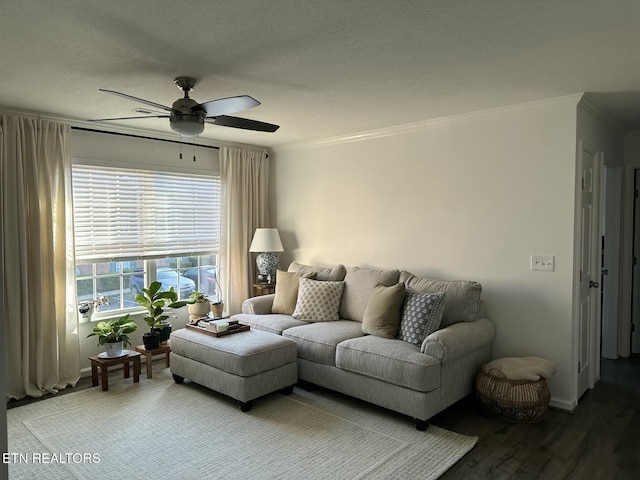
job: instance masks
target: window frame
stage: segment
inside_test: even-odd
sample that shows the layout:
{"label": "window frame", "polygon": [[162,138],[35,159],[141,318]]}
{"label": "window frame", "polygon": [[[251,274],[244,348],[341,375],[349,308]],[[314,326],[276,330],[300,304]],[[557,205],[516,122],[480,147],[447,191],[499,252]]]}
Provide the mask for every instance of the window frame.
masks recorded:
{"label": "window frame", "polygon": [[[110,276],[97,273],[96,266],[102,263],[117,263],[121,265],[123,262],[139,260],[143,261],[143,278],[144,286],[148,287],[152,282],[158,280],[158,263],[168,259],[178,259],[189,257],[198,259],[197,266],[169,268],[179,274],[190,268],[197,268],[199,279],[201,269],[210,266],[202,264],[202,259],[211,256],[214,269],[218,265],[220,251],[210,251],[186,252],[165,257],[156,256],[145,258],[132,259],[115,258],[108,262],[98,260],[94,263],[90,260],[75,261],[75,270],[74,281],[77,290],[78,280],[78,265],[92,265],[92,288],[94,300],[100,293],[97,288],[98,279]],[[220,175],[219,171],[193,168],[184,168],[162,165],[154,166],[146,164],[133,165],[126,165],[122,163],[73,157],[71,166],[81,165],[137,170],[150,170],[161,173],[192,174],[202,176],[215,177],[219,179]],[[96,322],[118,317],[128,314],[138,314],[146,312],[143,307],[136,305],[135,306],[105,310],[94,311],[89,319],[83,319],[80,315],[80,322]],[[122,305],[125,292],[128,287],[125,283],[127,276],[131,277],[133,273],[124,273],[121,267],[119,273],[113,275],[120,277],[120,301]],[[77,301],[78,308],[85,301]],[[198,285],[195,285],[195,290],[198,290]],[[222,234],[218,230],[218,235]]]}

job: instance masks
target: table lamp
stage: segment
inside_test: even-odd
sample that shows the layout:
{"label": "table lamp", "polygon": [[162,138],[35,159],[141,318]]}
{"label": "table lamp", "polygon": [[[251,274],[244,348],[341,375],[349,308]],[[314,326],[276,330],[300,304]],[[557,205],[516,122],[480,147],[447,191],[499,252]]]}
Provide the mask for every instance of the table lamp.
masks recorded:
{"label": "table lamp", "polygon": [[257,228],[254,234],[252,242],[249,251],[258,253],[256,260],[258,275],[258,281],[262,283],[273,283],[278,265],[278,258],[276,252],[280,252],[284,251],[278,232],[276,228]]}

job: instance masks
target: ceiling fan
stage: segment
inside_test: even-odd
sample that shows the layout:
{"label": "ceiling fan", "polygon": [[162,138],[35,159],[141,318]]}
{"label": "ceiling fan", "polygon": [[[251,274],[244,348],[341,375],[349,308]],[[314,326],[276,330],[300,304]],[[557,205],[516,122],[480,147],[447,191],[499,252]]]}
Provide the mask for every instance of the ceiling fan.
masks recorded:
{"label": "ceiling fan", "polygon": [[98,90],[138,102],[169,113],[159,112],[140,108],[134,110],[148,115],[142,116],[95,119],[88,121],[106,121],[148,118],[169,118],[170,126],[172,130],[184,137],[196,137],[203,132],[205,123],[248,130],[267,132],[275,132],[280,126],[272,124],[249,119],[226,115],[258,106],[260,102],[248,95],[244,95],[218,99],[202,103],[197,102],[189,97],[189,92],[193,90],[199,82],[194,78],[182,76],[175,78],[174,82],[184,93],[184,97],[177,100],[170,107],[112,90],[100,89]]}

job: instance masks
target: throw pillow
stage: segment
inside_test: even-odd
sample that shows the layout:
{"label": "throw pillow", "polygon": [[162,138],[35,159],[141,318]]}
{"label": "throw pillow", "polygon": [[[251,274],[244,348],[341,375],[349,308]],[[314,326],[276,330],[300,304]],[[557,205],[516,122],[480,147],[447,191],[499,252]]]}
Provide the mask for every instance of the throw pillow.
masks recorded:
{"label": "throw pillow", "polygon": [[444,310],[444,293],[421,293],[407,288],[400,324],[399,332],[397,338],[407,342],[420,346],[426,337],[438,329],[441,322]]}
{"label": "throw pillow", "polygon": [[404,282],[407,288],[424,293],[436,293],[441,292],[445,294],[445,312],[442,319],[442,325],[447,326],[462,321],[474,321],[478,319],[480,314],[480,299],[482,288],[480,283],[472,281],[446,281],[422,278],[416,276],[406,271],[402,271],[400,275],[400,282]]}
{"label": "throw pillow", "polygon": [[386,338],[395,338],[399,328],[403,304],[405,296],[405,287],[403,283],[399,283],[389,287],[382,285],[375,286],[365,310],[362,325],[362,333],[369,334]]}
{"label": "throw pillow", "polygon": [[309,279],[302,277],[299,280],[298,296],[296,305],[292,316],[297,319],[311,322],[339,320],[339,307],[344,287],[344,282],[338,281],[321,281]]}
{"label": "throw pillow", "polygon": [[299,277],[315,278],[315,273],[306,273],[286,272],[278,270],[276,273],[276,278],[275,295],[271,311],[270,313],[292,315],[296,306],[298,294]]}
{"label": "throw pillow", "polygon": [[346,273],[346,268],[341,263],[332,267],[328,267],[312,266],[303,264],[293,261],[288,268],[288,272],[309,273],[315,273],[317,276],[317,280],[328,281],[344,281]]}
{"label": "throw pillow", "polygon": [[345,283],[345,287],[343,296],[340,307],[340,316],[342,319],[351,320],[362,322],[364,317],[364,312],[373,290],[376,285],[380,285],[391,286],[397,284],[399,280],[399,269],[385,270],[363,269],[357,267],[353,267],[347,273],[344,279]]}

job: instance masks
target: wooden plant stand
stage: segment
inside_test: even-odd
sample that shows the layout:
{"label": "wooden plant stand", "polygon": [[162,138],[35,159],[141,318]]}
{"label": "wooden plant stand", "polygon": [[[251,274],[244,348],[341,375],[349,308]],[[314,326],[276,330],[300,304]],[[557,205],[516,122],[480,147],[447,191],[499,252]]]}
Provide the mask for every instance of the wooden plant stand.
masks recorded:
{"label": "wooden plant stand", "polygon": [[146,375],[148,379],[152,379],[152,357],[155,355],[164,354],[165,356],[166,367],[170,367],[170,354],[171,350],[169,342],[165,345],[161,345],[158,349],[146,350],[145,345],[139,345],[135,347],[136,352],[140,354],[145,355],[146,361]]}
{"label": "wooden plant stand", "polygon": [[129,362],[133,361],[133,382],[138,384],[141,368],[140,357],[140,353],[131,351],[129,351],[127,355],[115,358],[102,358],[98,356],[93,356],[89,357],[91,362],[92,378],[92,386],[98,386],[98,366],[100,369],[102,387],[102,391],[108,391],[108,367],[123,364],[124,378],[129,378],[130,374],[129,366]]}

